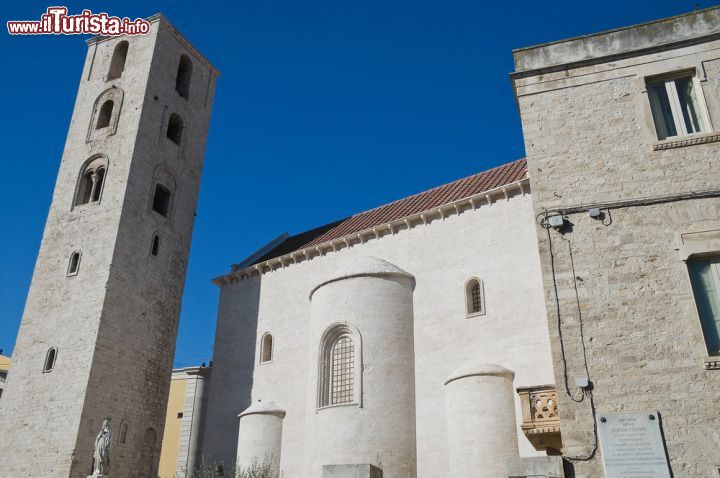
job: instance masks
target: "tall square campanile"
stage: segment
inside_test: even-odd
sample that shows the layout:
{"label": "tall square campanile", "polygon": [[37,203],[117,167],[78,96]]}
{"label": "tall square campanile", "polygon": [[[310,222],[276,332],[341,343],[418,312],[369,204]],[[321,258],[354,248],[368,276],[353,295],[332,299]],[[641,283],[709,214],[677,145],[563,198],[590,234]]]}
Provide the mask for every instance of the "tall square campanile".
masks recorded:
{"label": "tall square campanile", "polygon": [[94,441],[104,419],[112,420],[111,471],[112,478],[156,476],[180,310],[217,71],[161,14],[149,18],[152,27],[147,35],[94,38],[88,41],[88,50],[56,185],[13,357],[13,365],[0,406],[0,476],[87,477],[91,471]]}

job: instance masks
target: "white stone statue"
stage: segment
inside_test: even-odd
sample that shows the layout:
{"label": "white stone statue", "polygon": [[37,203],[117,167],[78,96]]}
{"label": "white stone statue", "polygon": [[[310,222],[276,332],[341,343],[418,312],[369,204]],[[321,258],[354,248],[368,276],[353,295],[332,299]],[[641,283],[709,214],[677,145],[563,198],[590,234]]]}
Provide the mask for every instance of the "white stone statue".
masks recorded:
{"label": "white stone statue", "polygon": [[108,476],[110,467],[110,459],[109,452],[111,436],[110,418],[106,418],[103,422],[102,427],[96,438],[94,447],[92,473],[88,478],[103,478]]}

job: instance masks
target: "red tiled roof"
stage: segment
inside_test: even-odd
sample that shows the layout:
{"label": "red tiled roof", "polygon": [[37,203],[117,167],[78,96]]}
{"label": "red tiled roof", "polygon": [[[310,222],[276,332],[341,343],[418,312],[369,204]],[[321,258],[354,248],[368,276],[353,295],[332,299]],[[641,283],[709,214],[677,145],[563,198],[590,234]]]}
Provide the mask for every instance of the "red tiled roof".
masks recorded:
{"label": "red tiled roof", "polygon": [[526,160],[523,158],[446,184],[390,203],[308,231],[289,237],[254,263],[260,263],[299,250],[397,220],[493,189],[515,182],[526,177]]}

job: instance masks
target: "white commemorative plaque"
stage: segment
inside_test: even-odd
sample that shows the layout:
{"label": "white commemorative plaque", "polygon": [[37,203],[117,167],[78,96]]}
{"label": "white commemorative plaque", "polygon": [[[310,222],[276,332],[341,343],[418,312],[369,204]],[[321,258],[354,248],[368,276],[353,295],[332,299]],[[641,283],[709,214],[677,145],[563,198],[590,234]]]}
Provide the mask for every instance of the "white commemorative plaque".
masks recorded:
{"label": "white commemorative plaque", "polygon": [[598,413],[597,418],[597,423],[603,462],[606,478],[671,478],[657,411],[640,411],[623,413]]}

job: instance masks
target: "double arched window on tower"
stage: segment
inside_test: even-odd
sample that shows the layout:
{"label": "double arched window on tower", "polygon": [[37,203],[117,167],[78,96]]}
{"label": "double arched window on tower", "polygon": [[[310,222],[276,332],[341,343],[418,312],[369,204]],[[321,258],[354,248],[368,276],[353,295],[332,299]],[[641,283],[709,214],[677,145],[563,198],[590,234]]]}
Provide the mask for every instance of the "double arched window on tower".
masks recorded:
{"label": "double arched window on tower", "polygon": [[87,161],[81,170],[75,195],[74,206],[80,206],[86,204],[99,202],[101,198],[108,167],[108,162],[106,157],[102,156],[96,156]]}
{"label": "double arched window on tower", "polygon": [[328,329],[323,336],[321,341],[318,377],[318,408],[341,405],[360,405],[362,394],[362,357],[361,338],[359,332],[353,327],[347,324],[336,324]]}

